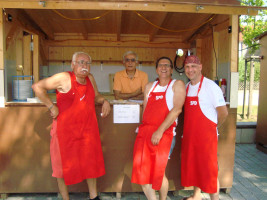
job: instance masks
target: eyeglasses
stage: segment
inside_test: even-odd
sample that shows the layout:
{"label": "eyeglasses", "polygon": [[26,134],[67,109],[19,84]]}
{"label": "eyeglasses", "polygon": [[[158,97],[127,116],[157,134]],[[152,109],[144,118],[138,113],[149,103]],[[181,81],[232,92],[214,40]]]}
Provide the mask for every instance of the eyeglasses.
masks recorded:
{"label": "eyeglasses", "polygon": [[87,62],[83,60],[79,60],[81,61],[76,61],[74,62],[78,63],[79,66],[86,65],[86,66],[90,66],[91,62],[87,61]]}
{"label": "eyeglasses", "polygon": [[126,57],[125,62],[136,62],[136,59],[134,58],[130,59],[127,58]]}
{"label": "eyeglasses", "polygon": [[171,67],[171,64],[158,64],[158,67],[167,67],[165,68],[170,67]]}

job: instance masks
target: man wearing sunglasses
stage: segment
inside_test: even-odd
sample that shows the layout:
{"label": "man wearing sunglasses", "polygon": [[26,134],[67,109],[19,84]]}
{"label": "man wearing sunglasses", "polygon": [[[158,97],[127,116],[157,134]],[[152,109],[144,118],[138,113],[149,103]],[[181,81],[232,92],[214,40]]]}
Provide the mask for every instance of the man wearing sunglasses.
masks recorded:
{"label": "man wearing sunglasses", "polygon": [[136,68],[136,67],[138,63],[138,57],[136,53],[132,51],[127,51],[123,56],[123,65],[125,66],[125,70],[117,72],[114,77],[114,82],[113,89],[115,97],[115,99],[126,99],[124,100],[131,99],[142,100],[144,96],[144,90],[145,86],[148,82],[148,77],[146,73],[137,69]]}
{"label": "man wearing sunglasses", "polygon": [[[86,179],[90,195],[90,199],[98,200],[96,184],[96,178],[103,176],[105,172],[103,156],[96,115],[95,110],[95,102],[103,105],[101,116],[106,117],[110,111],[110,104],[103,96],[99,94],[94,77],[90,73],[91,56],[83,52],[76,52],[73,56],[71,66],[73,72],[62,72],[45,79],[41,80],[33,85],[34,90],[36,95],[45,105],[50,110],[53,121],[51,132],[50,153],[53,173],[52,176],[57,178],[59,190],[64,200],[69,200],[67,185],[75,184],[81,182]],[[47,94],[47,90],[56,89],[57,105],[53,103]]]}

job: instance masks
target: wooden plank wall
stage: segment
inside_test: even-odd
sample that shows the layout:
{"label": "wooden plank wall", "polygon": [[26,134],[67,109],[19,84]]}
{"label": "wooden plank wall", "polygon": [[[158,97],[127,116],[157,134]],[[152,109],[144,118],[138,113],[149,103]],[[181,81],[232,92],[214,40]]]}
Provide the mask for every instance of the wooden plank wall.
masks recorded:
{"label": "wooden plank wall", "polygon": [[131,50],[137,53],[139,58],[140,59],[138,60],[143,62],[143,64],[149,63],[153,63],[157,60],[156,59],[162,56],[168,56],[172,58],[174,58],[176,50],[178,49],[174,48],[169,49],[159,48],[147,48],[125,47],[55,47],[51,46],[53,47],[49,47],[49,61],[70,61],[74,52],[79,51],[87,52],[92,58],[95,61],[101,61],[120,62],[122,61],[122,57],[125,52]]}

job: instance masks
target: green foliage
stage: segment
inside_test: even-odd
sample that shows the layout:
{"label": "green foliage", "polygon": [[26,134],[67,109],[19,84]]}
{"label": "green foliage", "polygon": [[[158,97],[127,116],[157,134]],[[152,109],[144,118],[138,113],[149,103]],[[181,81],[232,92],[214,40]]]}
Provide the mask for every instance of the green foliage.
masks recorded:
{"label": "green foliage", "polygon": [[[249,47],[250,47],[250,52],[252,53],[259,48],[256,41],[254,41],[254,38],[258,36],[262,33],[266,31],[267,31],[267,10],[259,10],[259,14],[256,16],[249,16],[245,15],[240,17],[240,23],[241,31],[243,35],[244,44]],[[241,5],[256,6],[265,6],[264,4],[264,0],[243,0],[241,4]]]}
{"label": "green foliage", "polygon": [[[240,18],[240,23],[241,31],[243,35],[243,43],[248,47],[250,55],[251,54],[253,54],[259,47],[258,42],[253,39],[258,36],[264,32],[267,31],[267,10],[259,10],[258,15],[256,16],[252,16],[242,15]],[[254,6],[258,6],[260,7],[265,6],[266,2],[263,0],[242,0],[240,5]],[[239,81],[242,82],[244,81],[245,73],[245,61],[243,57],[239,58]],[[254,81],[259,81],[260,75],[260,63],[258,62],[254,62]],[[250,79],[250,62],[248,62],[247,65],[247,71],[246,78],[248,82]]]}

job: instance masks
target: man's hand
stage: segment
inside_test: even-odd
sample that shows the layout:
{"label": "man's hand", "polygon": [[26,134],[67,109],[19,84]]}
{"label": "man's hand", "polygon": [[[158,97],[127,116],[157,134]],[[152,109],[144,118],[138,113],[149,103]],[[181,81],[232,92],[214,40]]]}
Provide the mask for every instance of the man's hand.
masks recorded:
{"label": "man's hand", "polygon": [[102,105],[102,110],[101,117],[106,117],[110,112],[110,106],[109,102],[105,99]]}
{"label": "man's hand", "polygon": [[153,134],[151,138],[151,141],[153,145],[158,145],[163,135],[163,132],[162,132],[158,130],[156,130]]}
{"label": "man's hand", "polygon": [[141,87],[137,89],[134,93],[135,96],[137,96],[141,94],[142,94],[142,88]]}
{"label": "man's hand", "polygon": [[56,105],[52,105],[54,106],[50,109],[50,114],[53,119],[56,119],[59,113],[58,107]]}
{"label": "man's hand", "polygon": [[140,100],[143,99],[143,94],[141,86],[140,88],[139,88],[135,91],[131,93],[121,93],[121,91],[115,90],[114,91],[115,99],[117,100],[122,99],[126,100],[131,99],[136,99]]}

